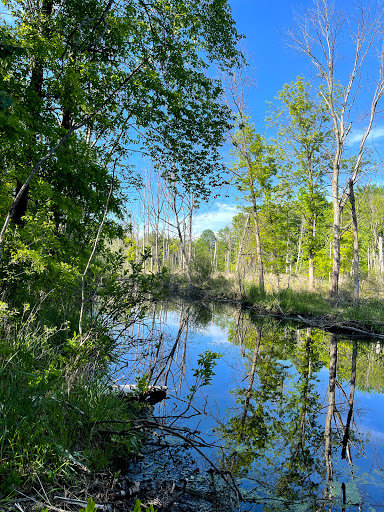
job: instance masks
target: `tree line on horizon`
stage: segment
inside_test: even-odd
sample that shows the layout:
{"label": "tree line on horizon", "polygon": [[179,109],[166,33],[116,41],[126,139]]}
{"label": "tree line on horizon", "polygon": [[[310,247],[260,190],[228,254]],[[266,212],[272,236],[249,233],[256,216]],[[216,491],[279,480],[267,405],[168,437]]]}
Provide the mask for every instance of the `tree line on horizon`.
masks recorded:
{"label": "tree line on horizon", "polygon": [[[341,274],[351,274],[353,281],[353,301],[359,302],[360,279],[371,273],[381,273],[383,257],[381,221],[375,205],[380,204],[381,188],[375,184],[375,173],[383,168],[379,149],[368,144],[368,138],[381,118],[380,106],[384,94],[383,9],[357,2],[351,13],[326,0],[315,0],[312,7],[295,21],[295,27],[286,34],[288,44],[307,59],[315,73],[311,82],[299,76],[296,81],[285,85],[271,104],[267,119],[268,126],[274,129],[274,136],[267,140],[249,116],[246,107],[246,90],[250,83],[246,66],[239,66],[223,77],[224,89],[223,101],[232,112],[234,127],[226,134],[233,153],[226,177],[237,189],[246,220],[237,233],[238,255],[247,256],[257,270],[251,273],[260,290],[264,291],[266,270],[278,275],[284,273],[290,275],[306,268],[309,289],[314,289],[316,272],[319,277],[329,276],[331,297],[338,297]],[[194,200],[192,188],[175,186],[172,181],[167,183],[173,202],[172,211],[177,243],[180,247],[180,264],[191,283],[191,264],[199,264],[192,260],[192,212],[199,202]],[[253,232],[253,241],[243,250],[247,232]],[[213,259],[215,269],[219,252],[215,249]],[[230,248],[227,254],[227,270],[230,266]],[[367,219],[370,207],[374,213]]]}
{"label": "tree line on horizon", "polygon": [[[195,210],[187,207],[193,200],[182,194],[176,198],[161,180],[146,174],[147,186],[143,189],[135,215],[131,214],[127,235],[124,243],[126,258],[131,261],[136,261],[147,247],[150,256],[145,263],[145,270],[155,272],[164,266],[172,272],[189,274],[191,283],[200,284],[209,281],[210,277],[220,274],[229,277],[237,276],[241,280],[259,282],[256,228],[251,206],[239,206],[239,213],[234,216],[230,224],[216,232],[208,228],[198,235],[193,235]],[[274,277],[278,287],[285,288],[298,277],[309,290],[315,290],[318,284],[331,281],[332,263],[332,205],[325,188],[317,197],[317,213],[310,225],[308,221],[311,211],[302,190],[286,194],[284,189],[277,182],[274,190],[270,190],[268,196],[257,209],[259,238],[261,243],[261,255],[264,273]],[[383,242],[384,228],[384,186],[370,183],[356,190],[357,213],[359,224],[359,272],[361,280],[380,278],[384,271]],[[341,273],[349,282],[353,281],[354,259],[352,216],[351,208],[346,206],[343,216],[343,233],[341,239]]]}

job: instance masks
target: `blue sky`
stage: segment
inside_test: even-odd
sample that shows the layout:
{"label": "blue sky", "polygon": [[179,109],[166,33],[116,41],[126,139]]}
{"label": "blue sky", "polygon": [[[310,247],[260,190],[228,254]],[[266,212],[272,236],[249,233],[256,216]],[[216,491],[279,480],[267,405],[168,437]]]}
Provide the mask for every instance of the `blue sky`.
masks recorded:
{"label": "blue sky", "polygon": [[[267,101],[272,101],[285,83],[295,81],[298,76],[310,77],[311,69],[307,60],[297,54],[287,46],[283,33],[293,25],[295,13],[299,15],[305,9],[313,6],[312,0],[306,0],[302,2],[290,2],[282,0],[230,0],[234,18],[237,24],[238,33],[244,34],[245,38],[243,42],[255,80],[255,88],[248,88],[247,101],[248,112],[260,133],[267,133],[264,119],[268,109]],[[232,216],[238,212],[233,197],[225,199],[219,199],[205,209],[200,210],[195,217],[195,235],[206,229],[217,231],[230,223]]]}
{"label": "blue sky", "polygon": [[[309,59],[294,52],[288,45],[284,35],[288,29],[295,27],[295,18],[314,5],[312,0],[304,0],[300,2],[279,0],[229,0],[237,26],[238,32],[245,35],[244,46],[249,58],[249,63],[253,69],[253,74],[255,81],[255,88],[248,88],[247,101],[248,112],[256,126],[258,132],[266,134],[267,138],[274,134],[266,131],[265,118],[268,108],[267,102],[272,102],[285,83],[295,81],[297,77],[301,76],[309,80],[314,77],[314,71]],[[229,198],[217,200],[205,210],[201,210],[196,217],[195,230],[196,235],[207,228],[217,231],[230,223],[230,215],[236,212],[234,197],[231,193]],[[375,148],[384,152],[384,125],[379,123],[372,131],[371,141],[375,139]],[[350,133],[348,145],[351,149],[357,148],[362,132],[358,129],[356,118],[353,125],[356,129]],[[348,56],[344,59],[344,52],[337,66],[336,72],[342,73],[348,64]],[[382,171],[372,179],[377,182],[383,184],[383,176]],[[351,7],[350,3],[341,1],[336,4],[343,5],[347,9]],[[369,100],[370,95],[366,94],[363,99]],[[341,47],[341,53],[346,50]]]}
{"label": "blue sky", "polygon": [[230,0],[234,18],[237,24],[238,32],[244,34],[246,51],[250,54],[250,64],[253,68],[256,85],[255,90],[249,90],[248,105],[253,120],[259,127],[260,131],[264,131],[264,119],[267,108],[266,102],[272,100],[285,83],[296,80],[297,76],[309,76],[311,69],[308,65],[308,61],[287,47],[284,34],[293,24],[295,13],[300,15],[303,10],[313,6],[312,0],[307,0],[300,3],[281,0]]}

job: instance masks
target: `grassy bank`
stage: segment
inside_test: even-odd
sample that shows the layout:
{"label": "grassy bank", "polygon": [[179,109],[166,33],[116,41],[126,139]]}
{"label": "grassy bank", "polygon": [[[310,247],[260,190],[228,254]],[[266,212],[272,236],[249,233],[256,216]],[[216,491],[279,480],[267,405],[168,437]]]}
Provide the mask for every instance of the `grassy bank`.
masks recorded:
{"label": "grassy bank", "polygon": [[267,275],[265,291],[261,292],[251,276],[240,281],[238,276],[231,274],[221,274],[212,276],[208,279],[191,288],[183,275],[171,276],[171,283],[180,294],[187,294],[192,292],[192,296],[200,294],[221,300],[232,300],[266,313],[271,313],[284,316],[292,316],[299,315],[307,317],[320,319],[325,317],[336,322],[352,322],[373,330],[379,333],[384,332],[384,299],[383,295],[384,283],[381,278],[368,280],[362,283],[360,300],[356,306],[353,302],[352,282],[347,278],[342,281],[338,298],[330,298],[327,281],[319,281],[312,292],[307,289],[306,280],[302,278],[290,278],[289,285],[285,275],[279,279],[272,275]]}
{"label": "grassy bank", "polygon": [[[34,312],[26,311],[22,314],[8,309],[4,303],[0,303],[0,318],[2,337],[0,344],[0,510],[22,492],[28,494],[33,487],[48,489],[58,486],[74,486],[79,480],[92,479],[92,474],[107,469],[114,471],[125,466],[127,458],[138,450],[140,439],[134,434],[119,435],[118,431],[125,431],[138,412],[128,404],[111,388],[111,377],[108,368],[113,341],[106,335],[98,335],[89,331],[83,336],[71,336],[68,328],[64,325],[59,328],[44,326],[37,321]],[[114,433],[110,434],[112,424]]]}
{"label": "grassy bank", "polygon": [[290,289],[282,290],[278,292],[267,292],[261,293],[259,289],[254,285],[249,285],[246,290],[246,294],[244,298],[244,303],[252,306],[256,306],[276,314],[289,315],[300,315],[314,317],[326,317],[331,318],[336,322],[353,322],[367,327],[369,326],[378,330],[378,332],[384,332],[384,302],[375,298],[365,297],[361,299],[357,305],[354,305],[351,297],[347,294],[343,294],[337,299],[332,299],[325,293],[318,291],[306,291]]}

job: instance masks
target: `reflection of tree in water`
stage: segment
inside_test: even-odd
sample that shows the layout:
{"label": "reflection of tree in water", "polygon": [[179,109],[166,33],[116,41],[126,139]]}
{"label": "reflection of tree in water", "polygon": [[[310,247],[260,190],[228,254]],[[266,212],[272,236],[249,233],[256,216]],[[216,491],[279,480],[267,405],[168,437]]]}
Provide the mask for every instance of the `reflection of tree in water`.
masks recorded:
{"label": "reflection of tree in water", "polygon": [[[245,346],[245,359],[249,374],[246,387],[236,390],[240,411],[221,427],[221,433],[226,440],[229,452],[227,466],[238,477],[254,480],[256,491],[248,492],[248,497],[260,503],[268,503],[263,510],[319,510],[328,509],[331,503],[341,510],[347,510],[352,503],[357,511],[360,503],[348,496],[348,489],[355,478],[352,463],[352,449],[357,446],[356,427],[353,420],[358,342],[348,343],[350,392],[346,394],[339,381],[337,370],[338,342],[335,335],[329,335],[314,329],[296,330],[292,327],[278,330],[270,319],[261,326],[244,317],[235,319],[230,330],[231,342]],[[318,390],[319,372],[325,364],[329,367],[329,379],[325,408]],[[350,478],[340,467],[341,458],[347,460],[350,470]],[[343,359],[344,377],[348,362]],[[294,368],[281,360],[291,360]]]}
{"label": "reflection of tree in water", "polygon": [[[165,385],[179,390],[186,376],[187,346],[187,341],[191,331],[197,331],[204,328],[212,322],[214,317],[216,322],[225,324],[228,316],[233,313],[232,308],[211,303],[177,301],[168,303],[152,304],[148,308],[146,317],[137,322],[128,329],[124,338],[120,338],[118,347],[119,353],[119,360],[124,362],[118,376],[120,385],[124,381],[131,383],[143,375],[148,375],[149,383],[153,385]],[[170,332],[168,328],[168,316],[170,312],[176,314],[178,318],[177,332]]]}
{"label": "reflection of tree in water", "polygon": [[146,375],[151,385],[170,385],[176,389],[180,387],[185,376],[188,332],[191,310],[191,306],[183,303],[178,309],[178,326],[176,334],[170,335],[167,328],[169,308],[163,304],[158,305],[154,303],[147,309],[147,316],[130,328],[126,333],[125,337],[120,339],[118,344],[119,360],[123,362],[122,366],[116,370],[119,384],[135,382],[136,379]]}
{"label": "reflection of tree in water", "polygon": [[[168,385],[173,389],[180,388],[187,372],[188,337],[192,331],[203,331],[212,322],[229,330],[229,341],[238,346],[248,372],[242,388],[236,390],[238,409],[229,411],[231,419],[219,429],[227,445],[226,467],[237,477],[253,481],[256,490],[252,491],[247,482],[248,498],[262,504],[265,511],[296,510],[357,510],[362,499],[358,494],[352,495],[353,486],[359,482],[357,469],[353,465],[362,449],[354,419],[354,401],[355,389],[383,389],[383,356],[381,346],[375,343],[345,341],[316,329],[298,329],[293,325],[280,325],[273,318],[251,319],[239,309],[235,311],[227,307],[219,308],[212,304],[190,302],[172,305],[154,305],[144,324],[131,333],[131,338],[143,340],[133,356],[138,374],[148,373],[152,384]],[[169,311],[177,312],[177,327],[170,336],[166,329]],[[328,367],[326,396],[321,392],[320,371]]]}
{"label": "reflection of tree in water", "polygon": [[[271,492],[277,498],[294,501],[302,498],[301,487],[305,485],[306,493],[311,494],[313,489],[317,489],[317,484],[308,478],[308,473],[314,472],[320,456],[313,453],[312,447],[319,445],[320,427],[316,422],[318,401],[319,397],[312,382],[314,369],[320,365],[309,330],[303,344],[301,338],[295,353],[292,349],[295,333],[285,330],[280,334],[274,325],[256,326],[242,319],[245,330],[240,334],[247,349],[250,367],[247,388],[237,391],[242,408],[241,414],[231,418],[228,425],[223,428],[223,433],[232,449],[232,453],[228,462],[231,470],[239,476],[252,478],[264,487],[264,494]],[[300,375],[293,385],[289,384],[291,377],[290,367],[281,361],[283,352],[286,357],[295,356]],[[253,343],[253,351],[249,350]]]}

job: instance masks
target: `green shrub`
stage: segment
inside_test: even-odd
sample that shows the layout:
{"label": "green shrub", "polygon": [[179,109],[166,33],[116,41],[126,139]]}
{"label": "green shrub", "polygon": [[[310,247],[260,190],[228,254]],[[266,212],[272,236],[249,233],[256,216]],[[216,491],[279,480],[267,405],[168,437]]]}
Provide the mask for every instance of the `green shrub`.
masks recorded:
{"label": "green shrub", "polygon": [[[69,340],[57,329],[38,326],[30,315],[23,320],[14,312],[10,312],[3,303],[0,309],[0,473],[0,496],[4,498],[12,494],[18,486],[31,484],[38,477],[44,481],[56,482],[64,477],[69,478],[82,468],[101,470],[137,447],[137,439],[126,436],[111,436],[106,431],[108,427],[103,424],[98,425],[97,421],[116,420],[129,421],[132,416],[127,406],[116,394],[112,393],[109,384],[110,380],[105,363],[104,338],[93,340],[77,338],[77,351],[73,348],[74,338]],[[125,424],[117,425],[114,430],[128,428]]]}

